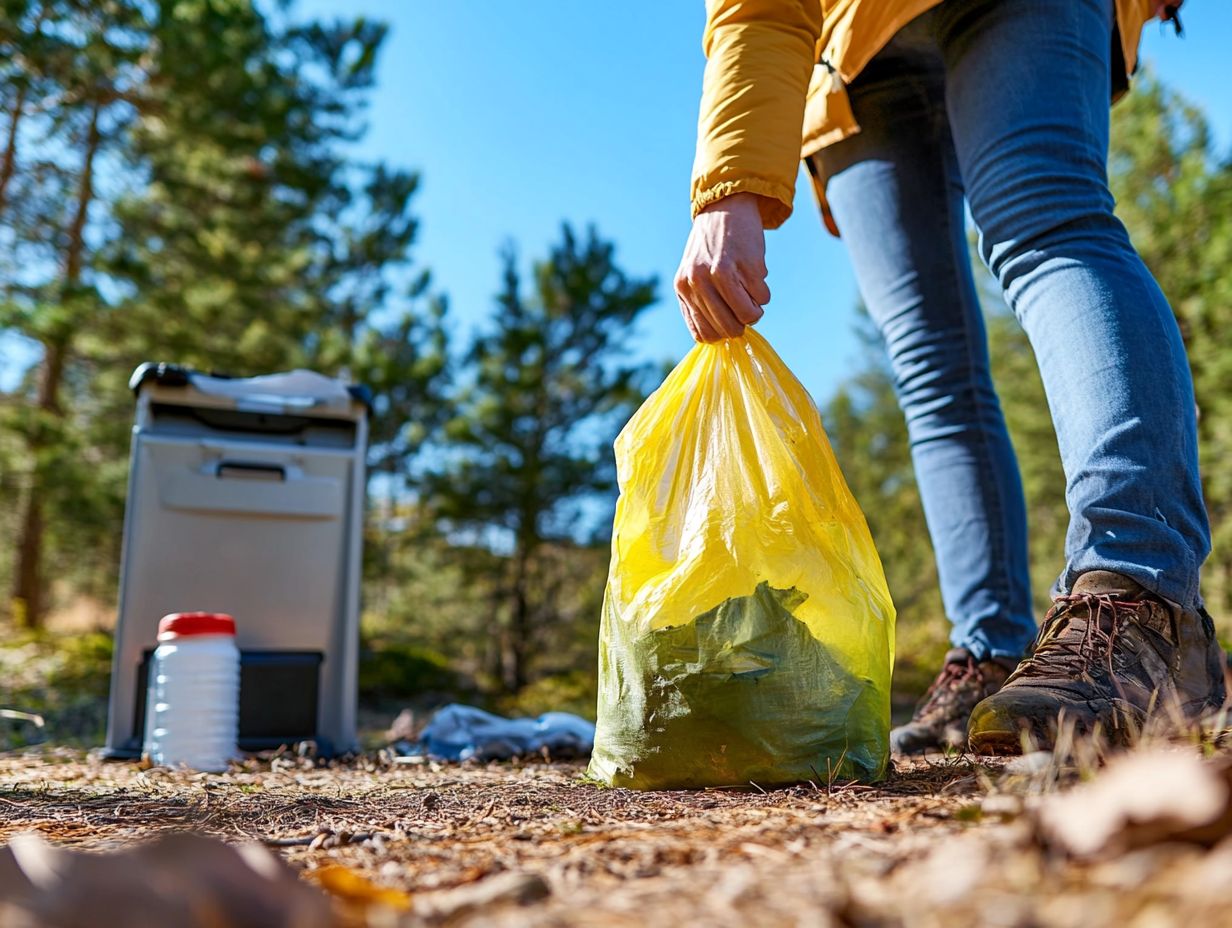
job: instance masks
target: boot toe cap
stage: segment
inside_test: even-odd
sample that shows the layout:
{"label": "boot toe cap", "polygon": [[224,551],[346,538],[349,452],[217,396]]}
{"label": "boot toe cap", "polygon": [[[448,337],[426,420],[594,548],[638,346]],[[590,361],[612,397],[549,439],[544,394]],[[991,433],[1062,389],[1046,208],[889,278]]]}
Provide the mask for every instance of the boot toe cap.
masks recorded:
{"label": "boot toe cap", "polygon": [[970,750],[974,753],[1000,755],[1021,754],[1025,746],[1032,749],[1050,749],[1053,744],[1061,713],[1074,718],[1080,727],[1086,727],[1092,719],[1085,718],[1089,714],[1072,702],[1040,688],[1009,687],[981,701],[972,712],[968,730]]}

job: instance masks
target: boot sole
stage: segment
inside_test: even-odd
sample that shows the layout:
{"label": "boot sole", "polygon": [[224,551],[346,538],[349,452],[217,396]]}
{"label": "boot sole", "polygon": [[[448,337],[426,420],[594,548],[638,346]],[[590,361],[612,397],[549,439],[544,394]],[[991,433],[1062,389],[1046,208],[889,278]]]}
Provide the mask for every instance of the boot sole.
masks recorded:
{"label": "boot sole", "polygon": [[976,736],[972,736],[969,741],[969,749],[972,753],[980,755],[1003,756],[1020,755],[1023,749],[1021,733],[1005,731],[985,731]]}
{"label": "boot sole", "polygon": [[[1023,733],[1028,732],[1040,749],[1051,750],[1053,746],[1053,736],[1034,729],[1029,725],[1024,724],[1018,730],[1010,731],[1001,729],[985,730],[969,736],[969,750],[974,754],[997,756],[1018,755],[1022,753]],[[1100,714],[1092,718],[1078,721],[1076,732],[1079,736],[1086,736],[1092,731],[1097,720],[1104,723],[1103,736],[1113,746],[1128,747],[1132,742],[1131,730],[1141,730],[1150,721],[1142,711],[1121,703],[1116,706],[1112,718],[1100,718]],[[1198,700],[1186,704],[1182,709],[1183,724],[1195,724],[1205,715],[1219,710],[1207,700]]]}

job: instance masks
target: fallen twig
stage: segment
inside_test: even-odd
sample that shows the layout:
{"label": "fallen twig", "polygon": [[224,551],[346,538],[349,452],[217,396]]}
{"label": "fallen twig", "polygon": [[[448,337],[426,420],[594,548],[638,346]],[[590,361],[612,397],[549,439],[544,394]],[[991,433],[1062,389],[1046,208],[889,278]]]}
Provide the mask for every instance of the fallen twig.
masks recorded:
{"label": "fallen twig", "polygon": [[377,837],[389,837],[389,833],[378,831],[352,833],[344,831],[335,832],[326,828],[311,835],[292,837],[261,837],[261,843],[267,847],[283,848],[304,846],[326,847],[343,846],[349,844],[359,844]]}

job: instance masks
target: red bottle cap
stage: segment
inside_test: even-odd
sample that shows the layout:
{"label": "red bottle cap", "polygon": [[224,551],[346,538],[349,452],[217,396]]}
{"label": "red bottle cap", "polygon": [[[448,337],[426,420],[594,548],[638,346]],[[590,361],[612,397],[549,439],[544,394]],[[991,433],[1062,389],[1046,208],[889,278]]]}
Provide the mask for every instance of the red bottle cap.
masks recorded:
{"label": "red bottle cap", "polygon": [[236,632],[235,622],[231,615],[219,613],[199,612],[169,614],[161,619],[158,628],[158,640],[163,641],[182,637],[212,635],[225,635],[234,636]]}

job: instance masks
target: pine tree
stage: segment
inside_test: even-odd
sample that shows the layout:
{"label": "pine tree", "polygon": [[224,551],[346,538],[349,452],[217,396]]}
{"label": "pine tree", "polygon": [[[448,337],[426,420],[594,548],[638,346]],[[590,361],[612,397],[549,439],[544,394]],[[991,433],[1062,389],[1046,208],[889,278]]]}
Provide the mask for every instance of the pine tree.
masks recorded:
{"label": "pine tree", "polygon": [[477,539],[507,554],[507,574],[494,592],[493,608],[503,620],[501,654],[503,683],[511,691],[519,689],[529,680],[531,658],[539,632],[560,619],[556,604],[535,581],[545,575],[549,545],[558,550],[576,540],[589,503],[614,489],[614,462],[610,446],[620,425],[640,402],[647,366],[629,363],[626,352],[637,317],[655,301],[655,280],[630,278],[615,264],[614,247],[592,231],[581,240],[565,225],[560,243],[534,268],[533,295],[524,294],[512,251],[504,255],[504,282],[489,329],[476,337],[466,357],[474,376],[457,397],[458,414],[447,426],[449,464],[430,483],[431,498],[447,525],[472,531]]}
{"label": "pine tree", "polygon": [[24,386],[25,402],[6,423],[23,439],[25,460],[24,489],[18,505],[16,555],[10,606],[19,624],[36,625],[43,610],[44,588],[42,561],[49,508],[80,489],[78,460],[64,394],[75,357],[78,332],[92,325],[103,306],[92,264],[99,218],[100,176],[117,158],[122,139],[137,110],[149,24],[139,3],[117,0],[104,5],[49,2],[9,3],[3,40],[10,64],[2,73],[9,123],[0,167],[3,189],[5,271],[0,327],[16,331],[42,348],[39,366]]}
{"label": "pine tree", "polygon": [[[297,24],[248,0],[110,0],[106,3],[7,1],[21,12],[0,35],[23,66],[0,66],[0,98],[8,108],[7,147],[0,150],[9,237],[0,232],[0,258],[8,270],[0,327],[37,341],[42,355],[15,398],[4,404],[0,429],[21,439],[20,537],[12,600],[16,617],[35,624],[44,610],[48,571],[111,591],[118,554],[131,400],[124,383],[136,363],[153,358],[244,375],[310,365],[326,373],[374,374],[400,391],[382,400],[373,425],[378,455],[404,462],[420,448],[398,419],[413,412],[430,427],[443,417],[434,406],[444,372],[443,302],[427,292],[426,277],[409,262],[417,225],[409,208],[418,183],[412,172],[353,162],[344,147],[363,133],[363,110],[386,29],[371,21]],[[400,337],[413,342],[382,355]]]}

